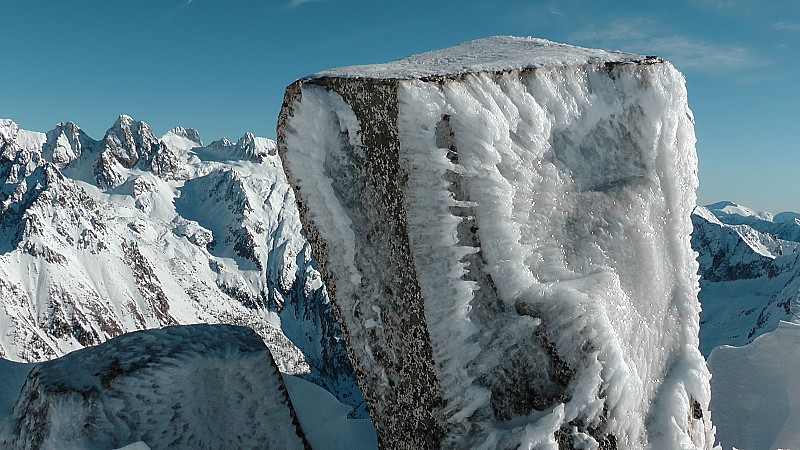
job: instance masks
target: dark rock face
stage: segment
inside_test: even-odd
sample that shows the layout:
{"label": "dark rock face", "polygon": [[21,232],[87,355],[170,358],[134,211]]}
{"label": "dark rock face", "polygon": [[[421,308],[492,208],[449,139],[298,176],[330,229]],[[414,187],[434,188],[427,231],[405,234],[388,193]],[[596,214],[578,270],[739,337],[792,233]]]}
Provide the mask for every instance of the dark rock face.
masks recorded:
{"label": "dark rock face", "polygon": [[58,359],[38,364],[30,373],[14,409],[13,436],[10,441],[2,442],[4,448],[22,449],[57,448],[118,448],[141,440],[153,449],[180,448],[266,448],[274,449],[308,448],[278,370],[261,338],[250,329],[226,325],[192,325],[128,333],[91,348],[80,350]]}
{"label": "dark rock face", "polygon": [[[361,289],[383,299],[379,306],[383,326],[365,330],[365,335],[349,333],[350,351],[360,352],[361,339],[370,342],[369,351],[378,363],[387,370],[381,374],[363,365],[361,356],[354,358],[354,366],[362,381],[362,386],[370,385],[373,421],[381,421],[386,433],[393,436],[407,436],[406,444],[419,448],[436,448],[444,433],[434,417],[435,411],[441,408],[438,383],[433,372],[433,360],[424,312],[424,306],[411,255],[402,190],[406,181],[398,162],[399,139],[397,135],[396,81],[373,80],[365,84],[333,79],[321,79],[312,83],[339,93],[353,108],[362,126],[363,156],[356,155],[355,149],[345,150],[344,159],[326,161],[330,170],[343,174],[332,186],[355,216],[353,222],[358,235],[375,237],[359,251],[355,262],[363,274]],[[330,278],[334,272],[324,270],[327,259],[323,249],[317,259],[328,286],[335,285]],[[377,388],[388,383],[391,389],[381,391]],[[381,446],[394,445],[383,438]],[[347,147],[348,137],[342,136],[343,143]]]}

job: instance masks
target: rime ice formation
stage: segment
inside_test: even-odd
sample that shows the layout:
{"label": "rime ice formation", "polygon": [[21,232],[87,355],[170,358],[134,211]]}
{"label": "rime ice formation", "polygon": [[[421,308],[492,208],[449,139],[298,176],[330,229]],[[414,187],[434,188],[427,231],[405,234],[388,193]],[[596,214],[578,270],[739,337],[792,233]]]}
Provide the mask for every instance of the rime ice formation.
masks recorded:
{"label": "rime ice formation", "polygon": [[698,348],[697,266],[689,240],[697,180],[693,124],[682,76],[673,66],[659,58],[579,48],[531,38],[494,37],[386,64],[335,69],[301,79],[288,87],[278,124],[278,150],[295,191],[306,233],[346,334],[346,342],[381,443],[384,448],[709,448],[714,442],[708,411],[709,374]]}
{"label": "rime ice formation", "polygon": [[0,120],[0,358],[29,362],[48,360],[130,331],[176,324],[227,323],[251,327],[265,340],[282,372],[297,374],[327,389],[355,409],[354,416],[365,417],[365,409],[324,288],[301,228],[292,190],[286,180],[273,141],[247,134],[235,143],[223,139],[204,146],[196,129],[177,128],[158,139],[145,123],[121,115],[102,140],[94,141],[69,121],[44,134],[22,130],[12,120]]}
{"label": "rime ice formation", "polygon": [[8,434],[0,437],[3,448],[36,449],[113,449],[135,444],[153,449],[182,448],[238,448],[301,449],[307,446],[282,380],[269,352],[258,335],[248,328],[225,325],[191,325],[129,333],[94,347],[77,351],[63,357],[36,365],[29,374],[14,409]]}

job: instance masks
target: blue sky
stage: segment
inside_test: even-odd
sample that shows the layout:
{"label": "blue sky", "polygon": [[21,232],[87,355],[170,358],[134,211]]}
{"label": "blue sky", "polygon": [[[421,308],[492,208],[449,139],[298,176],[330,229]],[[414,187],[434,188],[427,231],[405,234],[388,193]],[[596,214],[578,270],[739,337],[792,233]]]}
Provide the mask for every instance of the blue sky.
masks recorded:
{"label": "blue sky", "polygon": [[800,128],[800,0],[679,0],[664,2],[585,0],[538,2],[512,0],[443,2],[427,1],[384,2],[348,0],[140,0],[132,3],[109,0],[56,1],[52,0],[0,0],[3,28],[1,74],[0,116],[14,119],[25,129],[47,131],[60,121],[73,120],[91,136],[99,139],[121,112],[147,122],[159,135],[178,125],[197,128],[206,142],[225,136],[234,140],[247,131],[272,138],[285,86],[297,78],[330,67],[387,61],[489,35],[529,35],[568,43],[658,55],[671,61],[686,75],[690,104],[695,114],[701,185],[697,195],[701,204],[727,199],[764,211],[800,210],[800,146],[796,131]]}

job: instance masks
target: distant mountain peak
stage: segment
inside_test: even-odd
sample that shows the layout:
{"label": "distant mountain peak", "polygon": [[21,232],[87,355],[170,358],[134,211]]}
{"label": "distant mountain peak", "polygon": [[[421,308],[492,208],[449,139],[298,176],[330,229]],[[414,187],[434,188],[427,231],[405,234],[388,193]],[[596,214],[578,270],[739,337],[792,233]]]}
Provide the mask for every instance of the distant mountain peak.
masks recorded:
{"label": "distant mountain peak", "polygon": [[19,126],[11,119],[0,119],[0,141],[6,143],[12,141],[16,136],[19,130]]}
{"label": "distant mountain peak", "polygon": [[773,219],[773,215],[768,212],[756,211],[752,209],[734,202],[725,200],[707,205],[705,207],[718,217],[725,216],[740,216],[744,218],[750,217],[771,222]]}
{"label": "distant mountain peak", "polygon": [[69,121],[58,123],[55,128],[46,133],[46,140],[42,148],[42,154],[45,159],[59,165],[63,166],[69,164],[77,159],[86,151],[94,151],[97,142],[84,133],[75,123]]}
{"label": "distant mountain peak", "polygon": [[211,142],[208,147],[213,148],[217,148],[230,147],[234,145],[231,141],[226,138],[222,138]]}
{"label": "distant mountain peak", "polygon": [[797,300],[800,289],[800,220],[800,214],[787,212],[773,216],[768,213],[758,213],[734,202],[724,201],[703,207],[697,206],[692,215],[693,226],[692,245],[698,253],[699,272],[701,276],[699,298],[702,304],[700,342],[701,351],[706,354],[719,344],[745,345],[759,335],[775,328],[779,320],[794,320],[798,306]]}
{"label": "distant mountain peak", "polygon": [[[0,321],[14,331],[0,335],[0,359],[38,361],[101,342],[126,331],[177,323],[222,322],[249,326],[259,334],[274,353],[281,371],[296,373],[331,390],[359,416],[366,414],[321,280],[303,235],[290,186],[286,183],[279,158],[272,156],[266,164],[240,153],[238,146],[224,139],[219,150],[200,146],[198,131],[180,126],[158,139],[145,123],[121,114],[100,141],[91,139],[73,122],[62,122],[46,133],[23,130],[12,120],[0,118],[0,257]],[[264,155],[276,145],[269,139],[246,135],[239,143]],[[28,283],[29,273],[41,274],[36,283]]]}
{"label": "distant mountain peak", "polygon": [[187,139],[195,143],[199,146],[203,146],[203,144],[198,131],[192,128],[186,128],[178,126],[169,131],[168,133]]}
{"label": "distant mountain peak", "polygon": [[136,121],[130,116],[125,114],[120,114],[117,119],[118,120],[114,123],[131,123]]}

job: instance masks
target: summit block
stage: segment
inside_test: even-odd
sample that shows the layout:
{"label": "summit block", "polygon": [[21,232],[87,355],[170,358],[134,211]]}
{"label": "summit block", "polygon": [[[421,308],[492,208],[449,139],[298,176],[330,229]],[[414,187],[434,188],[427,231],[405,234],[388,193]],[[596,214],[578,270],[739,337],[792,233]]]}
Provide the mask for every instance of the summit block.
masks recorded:
{"label": "summit block", "polygon": [[714,438],[708,412],[709,374],[698,348],[697,264],[689,242],[697,182],[693,124],[682,74],[660,58],[574,47],[534,38],[492,37],[384,64],[333,69],[300,79],[288,87],[278,124],[278,150],[295,191],[307,235],[346,336],[348,350],[383,448],[709,448]]}

